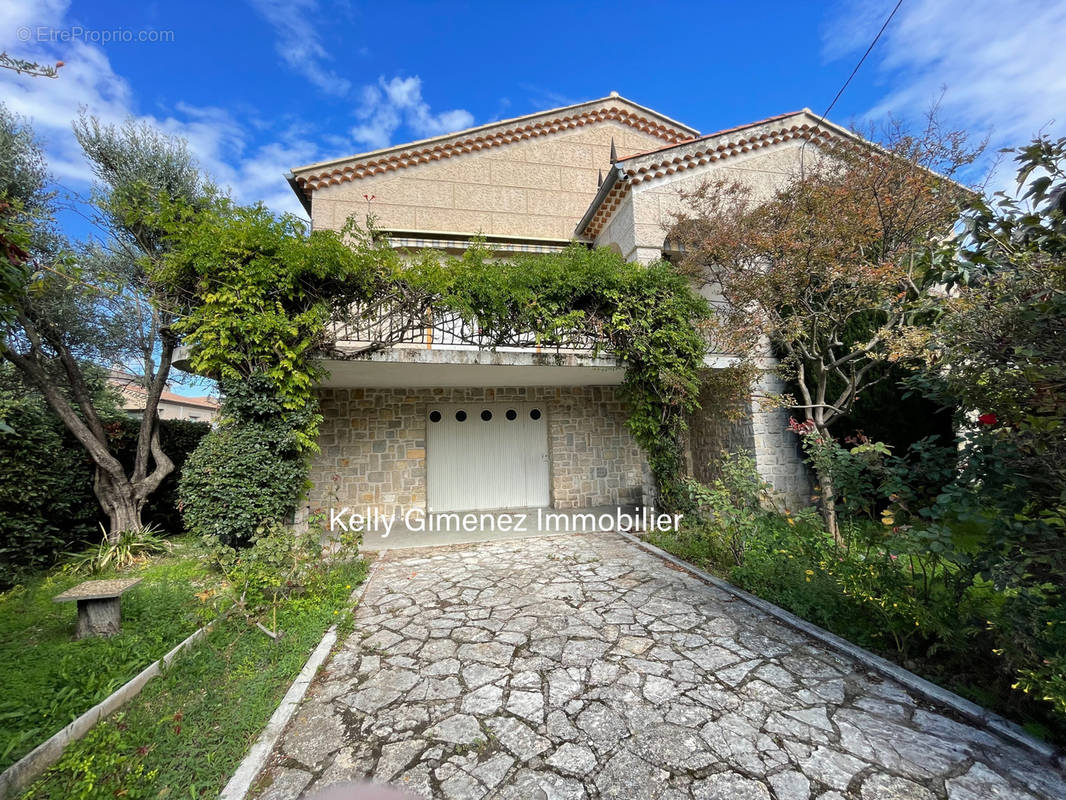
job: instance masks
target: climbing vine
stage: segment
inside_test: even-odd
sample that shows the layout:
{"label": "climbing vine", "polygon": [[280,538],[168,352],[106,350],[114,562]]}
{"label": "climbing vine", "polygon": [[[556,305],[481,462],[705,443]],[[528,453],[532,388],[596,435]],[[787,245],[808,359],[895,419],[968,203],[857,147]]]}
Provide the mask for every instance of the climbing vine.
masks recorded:
{"label": "climbing vine", "polygon": [[[334,310],[367,301],[381,291],[395,270],[396,256],[391,250],[369,243],[368,235],[351,227],[339,232],[324,230],[309,232],[305,222],[291,215],[275,216],[262,206],[240,206],[221,198],[210,207],[192,212],[178,204],[165,207],[161,213],[171,248],[153,275],[181,311],[174,330],[183,336],[193,370],[232,384],[254,380],[265,403],[277,407],[274,416],[291,428],[298,451],[314,452],[320,423],[315,386],[323,374],[319,363],[320,347],[326,342]],[[223,406],[224,422],[243,422],[246,415],[231,413],[233,402]]]}
{"label": "climbing vine", "polygon": [[696,409],[711,310],[706,302],[669,263],[634,264],[609,251],[575,244],[561,252],[499,259],[479,241],[457,258],[426,250],[404,261],[380,234],[349,224],[342,232],[309,231],[292,216],[275,217],[261,207],[241,207],[224,200],[195,214],[170,209],[171,252],[154,276],[184,310],[177,326],[190,350],[190,363],[197,371],[215,375],[231,386],[255,382],[253,397],[273,408],[270,421],[229,399],[224,406],[224,425],[279,424],[292,432],[297,453],[314,452],[320,420],[315,387],[322,375],[319,359],[333,344],[330,332],[382,301],[401,314],[417,320],[430,309],[449,308],[459,313],[497,344],[533,335],[541,346],[565,346],[577,340],[597,351],[609,351],[627,365],[622,390],[630,408],[628,427],[647,456],[664,504],[673,504],[681,474],[686,415]]}
{"label": "climbing vine", "polygon": [[629,407],[628,427],[646,455],[660,491],[660,501],[670,506],[677,501],[676,487],[683,468],[682,454],[687,414],[698,408],[698,394],[707,340],[703,332],[712,315],[708,303],[666,261],[644,265],[626,262],[621,256],[604,249],[589,249],[576,243],[560,253],[521,256],[510,260],[496,260],[485,246],[474,246],[460,257],[444,258],[439,253],[423,252],[404,270],[402,279],[437,305],[456,309],[493,337],[502,340],[531,331],[541,345],[565,344],[579,338],[590,340],[596,348],[610,351],[627,365],[622,391]]}

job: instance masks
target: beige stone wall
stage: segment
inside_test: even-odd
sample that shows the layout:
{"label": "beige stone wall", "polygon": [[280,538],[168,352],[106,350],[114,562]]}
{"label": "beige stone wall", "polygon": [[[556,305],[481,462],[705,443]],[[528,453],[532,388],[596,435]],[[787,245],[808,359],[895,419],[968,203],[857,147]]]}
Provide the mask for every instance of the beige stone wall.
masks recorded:
{"label": "beige stone wall", "polygon": [[426,506],[426,403],[463,402],[542,402],[547,414],[553,507],[564,508],[640,503],[650,481],[643,455],[625,427],[626,411],[613,386],[600,387],[542,387],[495,389],[321,389],[323,423],[320,438],[321,453],[312,462],[309,510],[313,514],[333,508],[375,506],[384,514]]}
{"label": "beige stone wall", "polygon": [[751,416],[746,401],[739,401],[724,395],[721,388],[711,383],[703,386],[699,397],[700,409],[688,418],[688,438],[691,474],[698,480],[707,483],[719,477],[721,472],[719,468],[722,453],[754,452],[754,442]]}
{"label": "beige stone wall", "polygon": [[613,137],[619,158],[666,145],[662,139],[615,121],[601,121],[563,132],[484,149],[317,189],[313,195],[312,218],[315,228],[340,228],[350,214],[362,220],[368,212],[364,194],[374,195],[371,209],[383,229],[499,235],[569,240],[576,225],[595,197],[599,170],[606,172],[610,165],[610,145]]}
{"label": "beige stone wall", "polygon": [[[663,243],[678,211],[683,208],[682,193],[693,191],[702,183],[719,179],[738,180],[752,187],[758,196],[767,196],[785,181],[798,167],[799,142],[791,141],[768,149],[755,151],[651,181],[643,182],[633,187],[596,240],[598,247],[617,242],[628,259],[649,262],[659,257]],[[809,144],[805,158],[810,157],[814,147]]]}
{"label": "beige stone wall", "polygon": [[[693,476],[704,483],[720,477],[719,462],[723,450],[732,453],[746,452],[754,456],[756,470],[763,481],[769,485],[775,501],[782,507],[796,509],[810,504],[811,486],[809,473],[800,450],[798,437],[787,429],[789,412],[783,409],[763,409],[757,401],[750,399],[743,401],[742,416],[733,420],[725,413],[729,401],[721,397],[713,386],[705,386],[700,397],[701,409],[689,417],[688,449]],[[758,381],[757,394],[781,393],[785,386],[773,375],[765,375]]]}

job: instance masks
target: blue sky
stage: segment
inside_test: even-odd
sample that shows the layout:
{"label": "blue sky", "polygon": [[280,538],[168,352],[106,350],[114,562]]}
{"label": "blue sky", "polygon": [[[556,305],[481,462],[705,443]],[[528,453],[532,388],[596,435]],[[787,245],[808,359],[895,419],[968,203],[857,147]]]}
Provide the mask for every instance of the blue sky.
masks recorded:
{"label": "blue sky", "polygon": [[[81,106],[112,122],[134,115],[187,138],[205,169],[243,201],[263,201],[277,210],[299,210],[282,176],[290,167],[605,95],[612,90],[706,132],[807,106],[821,114],[894,4],[891,0],[860,2],[764,2],[748,8],[732,3],[488,3],[320,2],[316,0],[230,0],[138,3],[71,0],[0,0],[0,46],[13,55],[67,63],[57,81],[0,73],[0,96],[15,110],[31,118],[45,140],[53,172],[62,186],[84,192],[89,174],[68,129]],[[830,116],[844,125],[895,116],[914,120],[942,94],[946,121],[992,137],[994,146],[1022,142],[1038,130],[1066,133],[1066,0],[906,0],[888,31]],[[168,31],[166,42],[100,41],[101,34]]]}
{"label": "blue sky", "polygon": [[[0,71],[0,99],[31,120],[44,142],[51,169],[60,187],[81,196],[91,187],[89,171],[70,132],[70,123],[82,106],[109,123],[140,118],[187,139],[203,168],[242,202],[264,202],[274,210],[303,213],[282,176],[292,166],[355,153],[618,92],[706,133],[807,106],[822,114],[893,6],[894,0],[733,3],[574,3],[484,3],[326,2],[322,0],[229,0],[141,3],[74,0],[0,0],[0,48],[18,57],[65,64],[57,81]],[[876,123],[892,116],[915,122],[938,97],[946,123],[991,138],[992,149],[1025,142],[1038,131],[1066,135],[1066,0],[906,0],[882,39],[829,117],[844,125]],[[1007,185],[1010,165],[1002,165],[992,185]],[[73,233],[84,237],[85,222],[67,215]]]}

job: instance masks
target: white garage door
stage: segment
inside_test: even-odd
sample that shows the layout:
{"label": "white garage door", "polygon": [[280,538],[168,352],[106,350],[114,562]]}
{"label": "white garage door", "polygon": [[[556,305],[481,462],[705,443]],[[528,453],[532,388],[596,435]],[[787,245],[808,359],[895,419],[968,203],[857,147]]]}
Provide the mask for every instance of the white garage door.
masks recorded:
{"label": "white garage door", "polygon": [[434,512],[547,506],[550,502],[548,442],[545,406],[536,404],[468,403],[464,404],[430,405],[427,409],[427,496],[429,509]]}

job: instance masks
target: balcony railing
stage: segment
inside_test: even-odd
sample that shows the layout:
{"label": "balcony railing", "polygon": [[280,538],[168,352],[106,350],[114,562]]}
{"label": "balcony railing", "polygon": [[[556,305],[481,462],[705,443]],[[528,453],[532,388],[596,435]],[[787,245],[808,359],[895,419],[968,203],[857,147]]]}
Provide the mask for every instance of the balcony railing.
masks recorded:
{"label": "balcony railing", "polygon": [[398,346],[427,348],[528,350],[581,353],[601,353],[607,350],[603,341],[593,330],[561,329],[547,334],[512,330],[486,330],[475,320],[466,320],[460,312],[445,308],[411,309],[399,303],[386,301],[369,306],[353,308],[345,320],[335,323],[332,327],[329,346],[339,355]]}

